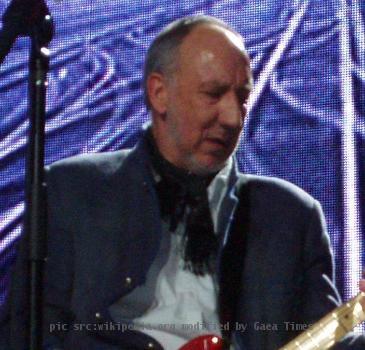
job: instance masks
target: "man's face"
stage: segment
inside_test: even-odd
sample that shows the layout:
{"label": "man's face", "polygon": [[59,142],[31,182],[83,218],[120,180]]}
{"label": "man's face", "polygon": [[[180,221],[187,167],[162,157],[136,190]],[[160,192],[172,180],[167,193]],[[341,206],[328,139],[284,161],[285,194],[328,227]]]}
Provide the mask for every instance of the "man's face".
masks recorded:
{"label": "man's face", "polygon": [[157,144],[163,156],[176,166],[198,174],[206,174],[218,171],[223,167],[237,145],[247,110],[247,101],[251,88],[251,72],[247,55],[243,53],[243,44],[231,32],[213,25],[202,25],[195,28],[184,40],[179,49],[179,56],[176,70],[169,79],[163,79],[165,97],[161,115],[158,122],[154,125]]}

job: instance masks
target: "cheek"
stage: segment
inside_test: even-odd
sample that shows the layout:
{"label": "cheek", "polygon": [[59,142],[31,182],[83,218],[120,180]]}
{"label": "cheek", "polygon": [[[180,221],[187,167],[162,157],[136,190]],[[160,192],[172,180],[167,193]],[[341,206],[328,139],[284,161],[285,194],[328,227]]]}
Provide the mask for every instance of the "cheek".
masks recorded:
{"label": "cheek", "polygon": [[182,121],[183,125],[181,125],[180,131],[181,139],[182,143],[188,148],[193,148],[193,149],[199,145],[201,137],[199,131],[198,127],[192,122],[184,121]]}
{"label": "cheek", "polygon": [[173,118],[172,124],[174,129],[174,136],[177,142],[186,149],[197,150],[200,146],[204,138],[204,134],[209,134],[209,130],[212,124],[212,120],[214,119],[214,113],[209,108],[209,106],[202,104],[200,99],[196,100],[192,99],[177,99],[170,111]]}
{"label": "cheek", "polygon": [[198,141],[200,137],[201,131],[201,126],[199,120],[199,113],[197,113],[193,110],[188,110],[185,108],[180,110],[178,115],[176,115],[176,129],[179,134],[178,136],[184,145],[189,146],[194,146]]}

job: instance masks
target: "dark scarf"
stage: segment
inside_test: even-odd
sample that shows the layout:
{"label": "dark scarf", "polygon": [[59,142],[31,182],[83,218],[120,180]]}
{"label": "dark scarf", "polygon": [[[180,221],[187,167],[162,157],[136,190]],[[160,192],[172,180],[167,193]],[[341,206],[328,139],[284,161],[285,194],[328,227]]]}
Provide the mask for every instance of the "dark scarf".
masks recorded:
{"label": "dark scarf", "polygon": [[159,199],[162,218],[170,221],[170,231],[174,232],[179,222],[183,218],[186,208],[189,208],[186,220],[186,226],[182,241],[184,251],[183,255],[185,264],[184,269],[188,270],[197,275],[203,276],[207,273],[212,273],[218,244],[214,229],[208,201],[207,188],[216,174],[207,176],[199,176],[177,167],[172,164],[163,157],[159,151],[152,135],[152,131],[149,129],[146,134],[147,143],[151,161],[153,168],[162,179],[156,182],[156,187]]}

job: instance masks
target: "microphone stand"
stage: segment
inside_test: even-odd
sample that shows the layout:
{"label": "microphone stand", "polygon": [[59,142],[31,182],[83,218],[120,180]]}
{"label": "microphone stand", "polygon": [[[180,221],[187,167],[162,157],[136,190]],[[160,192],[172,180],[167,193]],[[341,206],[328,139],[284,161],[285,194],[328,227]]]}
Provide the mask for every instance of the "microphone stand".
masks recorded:
{"label": "microphone stand", "polygon": [[31,44],[29,60],[29,84],[28,88],[29,94],[29,125],[28,153],[26,171],[26,196],[25,227],[26,243],[28,243],[28,265],[26,270],[30,272],[27,288],[29,288],[29,317],[27,326],[29,326],[27,334],[29,343],[26,349],[37,350],[42,349],[42,332],[43,310],[42,295],[43,269],[46,256],[46,212],[44,174],[44,149],[47,73],[49,69],[49,51],[47,47],[53,36],[53,23],[46,4],[43,0],[13,0],[6,10],[3,16],[3,28],[0,34],[0,40],[2,44],[0,50],[0,64],[3,60],[18,36],[30,36]]}

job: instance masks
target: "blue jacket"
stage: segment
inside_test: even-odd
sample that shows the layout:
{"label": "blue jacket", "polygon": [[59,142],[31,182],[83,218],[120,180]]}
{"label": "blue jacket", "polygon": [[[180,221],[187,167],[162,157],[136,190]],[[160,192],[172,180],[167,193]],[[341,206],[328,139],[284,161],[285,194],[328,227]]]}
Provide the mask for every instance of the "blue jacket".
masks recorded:
{"label": "blue jacket", "polygon": [[[152,338],[131,330],[118,331],[112,326],[108,307],[137,286],[144,283],[146,274],[156,255],[161,237],[161,225],[158,202],[154,188],[145,144],[143,140],[132,150],[77,156],[54,163],[47,172],[48,202],[48,255],[45,278],[45,345],[47,349],[103,350],[161,348]],[[222,321],[230,320],[237,348],[249,350],[274,350],[285,344],[298,332],[292,331],[293,326],[313,323],[341,302],[333,283],[332,255],[322,212],[319,203],[298,187],[280,179],[240,174],[233,168],[230,180],[234,182],[232,191],[225,197],[218,221],[221,241],[217,273],[220,283],[220,303],[234,302],[228,309],[223,303],[220,307]],[[19,266],[24,265],[23,253],[19,254],[17,271],[12,286],[12,329],[11,343],[14,350],[24,349],[24,334],[19,331],[24,323],[25,295]],[[353,342],[353,349],[365,349],[363,338],[348,337],[338,349],[347,349],[346,344]],[[231,239],[234,233],[237,240]]]}

